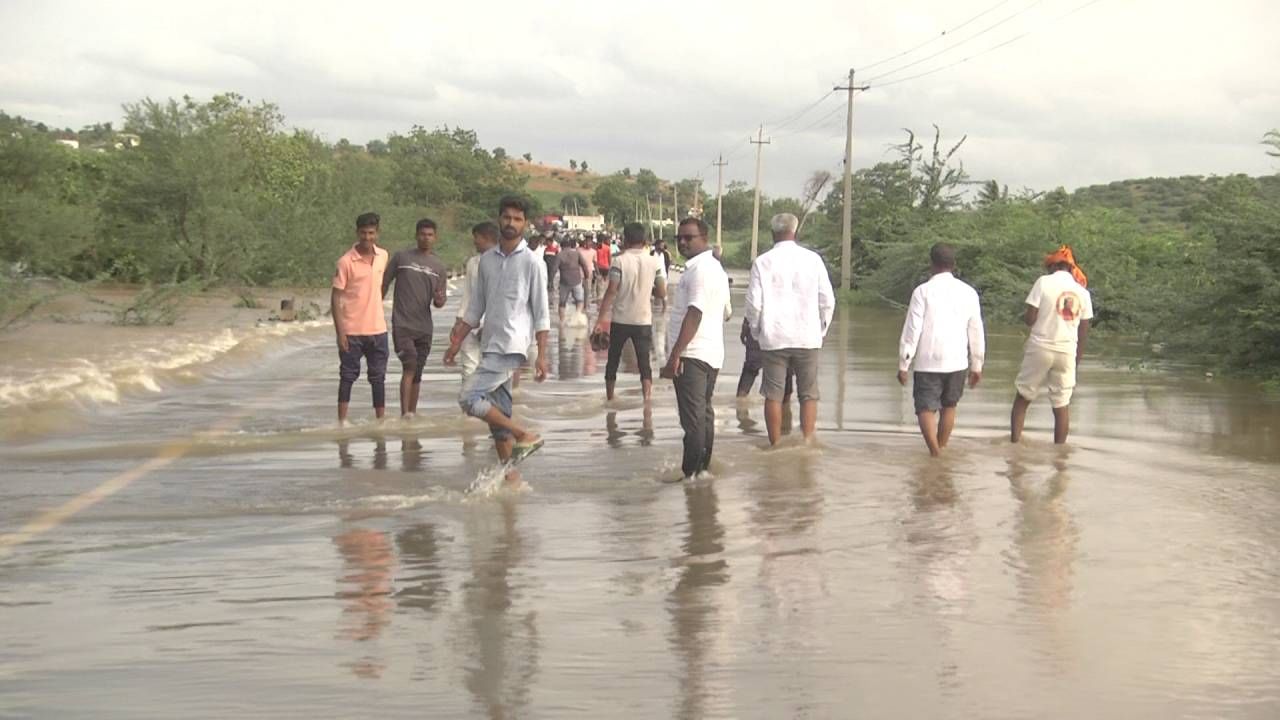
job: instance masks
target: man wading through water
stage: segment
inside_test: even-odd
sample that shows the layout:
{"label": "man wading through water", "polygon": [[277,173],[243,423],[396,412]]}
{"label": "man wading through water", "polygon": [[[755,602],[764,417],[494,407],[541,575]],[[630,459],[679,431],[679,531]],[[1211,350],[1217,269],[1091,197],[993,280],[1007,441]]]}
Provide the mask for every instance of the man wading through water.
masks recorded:
{"label": "man wading through water", "polygon": [[759,256],[752,265],[744,313],[751,334],[758,342],[763,354],[763,372],[762,389],[765,396],[765,418],[770,444],[775,447],[780,439],[783,420],[783,404],[789,372],[795,374],[795,389],[800,401],[800,423],[805,441],[811,442],[815,435],[818,399],[818,362],[825,335],[832,321],[835,299],[824,261],[818,254],[795,243],[799,219],[791,213],[781,213],[770,219],[774,247]]}
{"label": "man wading through water", "polygon": [[443,263],[433,251],[437,235],[436,223],[430,219],[421,219],[416,224],[416,246],[396,252],[389,262],[381,284],[381,293],[384,298],[391,284],[395,283],[392,319],[393,347],[402,365],[399,398],[402,417],[412,417],[416,412],[424,367],[431,348],[433,328],[432,306],[442,309],[447,299],[446,270]]}
{"label": "man wading through water", "polygon": [[699,218],[687,218],[680,223],[676,237],[680,253],[687,258],[685,269],[676,288],[668,322],[668,361],[661,372],[661,377],[673,379],[677,398],[678,412],[684,434],[682,468],[684,480],[689,480],[709,468],[713,448],[715,414],[712,400],[717,376],[724,359],[723,328],[731,313],[729,284],[726,273],[710,251],[707,237],[708,225]]}
{"label": "man wading through water", "polygon": [[609,349],[605,375],[607,400],[614,399],[617,372],[625,344],[630,339],[636,354],[644,401],[650,401],[652,392],[652,376],[650,360],[652,341],[652,313],[651,298],[666,299],[665,271],[660,258],[648,254],[645,249],[645,227],[638,223],[632,223],[625,226],[623,233],[625,249],[614,259],[608,274],[608,287],[600,304],[595,332],[609,334]]}
{"label": "man wading through water", "polygon": [[[485,421],[489,426],[501,462],[518,462],[542,446],[542,438],[512,421],[511,383],[513,375],[526,360],[532,337],[536,336],[538,357],[535,366],[535,380],[542,383],[548,375],[547,339],[550,325],[547,297],[547,280],[545,262],[530,251],[523,237],[529,211],[528,202],[508,195],[499,204],[500,243],[480,257],[475,278],[469,278],[469,297],[467,311],[455,324],[444,360],[445,365],[452,366],[464,340],[471,329],[481,325],[481,360],[474,374],[463,384],[458,403],[467,414]],[[518,482],[518,475],[509,472],[507,482]]]}
{"label": "man wading through water", "polygon": [[1014,385],[1017,391],[1011,411],[1010,441],[1016,443],[1020,441],[1028,407],[1046,388],[1053,408],[1055,444],[1065,444],[1069,430],[1069,405],[1076,382],[1076,369],[1084,350],[1093,310],[1089,291],[1085,289],[1087,278],[1077,265],[1071,247],[1063,246],[1045,258],[1044,266],[1050,273],[1037,279],[1025,301],[1024,321],[1032,329],[1025,345],[1023,362]]}
{"label": "man wading through water", "polygon": [[340,360],[340,381],[338,395],[337,413],[339,425],[346,422],[352,387],[361,370],[361,358],[365,360],[375,414],[380,420],[385,415],[385,374],[388,357],[387,329],[381,294],[383,279],[388,262],[388,253],[377,246],[380,218],[376,213],[364,213],[356,219],[356,244],[338,259],[332,283],[331,308]]}
{"label": "man wading through water", "polygon": [[976,387],[981,378],[985,354],[985,338],[979,298],[974,288],[953,276],[956,265],[955,250],[949,245],[938,243],[930,249],[931,278],[914,289],[900,338],[898,381],[905,386],[910,368],[914,363],[913,395],[918,424],[930,454],[936,457],[947,444],[955,422],[957,407],[967,378],[970,388]]}

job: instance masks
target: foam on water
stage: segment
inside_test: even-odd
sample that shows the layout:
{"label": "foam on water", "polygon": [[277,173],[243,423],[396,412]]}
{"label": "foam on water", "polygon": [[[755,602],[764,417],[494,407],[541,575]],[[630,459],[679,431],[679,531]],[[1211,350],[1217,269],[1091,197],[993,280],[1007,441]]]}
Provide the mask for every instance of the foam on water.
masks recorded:
{"label": "foam on water", "polygon": [[160,393],[164,380],[196,377],[201,369],[232,354],[254,352],[270,345],[270,341],[327,325],[328,321],[316,320],[304,322],[264,324],[244,329],[226,329],[202,336],[174,338],[143,346],[140,342],[125,347],[112,355],[99,359],[76,358],[60,361],[57,366],[39,368],[26,375],[0,375],[0,409],[62,403],[97,405],[119,403],[125,395],[134,392]]}

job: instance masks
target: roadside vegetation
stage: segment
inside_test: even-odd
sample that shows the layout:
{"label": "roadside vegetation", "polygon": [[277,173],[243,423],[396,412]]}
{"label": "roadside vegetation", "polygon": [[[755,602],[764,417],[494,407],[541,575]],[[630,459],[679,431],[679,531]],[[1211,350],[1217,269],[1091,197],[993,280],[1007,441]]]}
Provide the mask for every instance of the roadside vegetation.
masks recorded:
{"label": "roadside vegetation", "polygon": [[[519,192],[533,199],[536,213],[602,214],[615,227],[635,219],[672,221],[673,194],[684,216],[691,205],[713,222],[716,202],[695,179],[666,181],[644,167],[600,175],[579,158],[567,169],[540,166],[529,153],[514,159],[502,148],[486,149],[472,130],[418,127],[361,145],[343,139],[329,144],[307,130],[289,128],[277,107],[225,93],[208,100],[143,100],[125,105],[122,128],[100,123],[75,132],[0,113],[0,327],[14,321],[43,296],[24,279],[43,276],[79,282],[105,280],[145,285],[136,308],[123,308],[117,323],[165,323],[183,291],[170,287],[324,285],[338,255],[352,243],[351,219],[369,209],[383,215],[383,244],[391,249],[410,244],[416,219],[431,216],[441,225],[439,252],[448,265],[458,267],[470,251],[469,225],[490,217],[500,195]],[[959,248],[960,274],[978,288],[991,321],[1015,321],[1044,254],[1061,244],[1073,245],[1094,292],[1098,330],[1141,340],[1144,346],[1203,365],[1273,380],[1280,378],[1280,175],[1132,179],[1069,191],[1018,189],[969,177],[963,166],[964,138],[947,141],[936,127],[924,140],[910,131],[885,160],[852,176],[854,300],[903,304],[924,274],[929,245],[946,240]],[[784,210],[804,217],[801,240],[822,252],[839,284],[842,178],[819,172],[795,197],[762,197],[761,250],[768,249],[768,217]],[[744,183],[728,183],[723,196],[725,262],[747,267],[754,190]],[[1280,131],[1266,132],[1259,150],[1280,158]]]}

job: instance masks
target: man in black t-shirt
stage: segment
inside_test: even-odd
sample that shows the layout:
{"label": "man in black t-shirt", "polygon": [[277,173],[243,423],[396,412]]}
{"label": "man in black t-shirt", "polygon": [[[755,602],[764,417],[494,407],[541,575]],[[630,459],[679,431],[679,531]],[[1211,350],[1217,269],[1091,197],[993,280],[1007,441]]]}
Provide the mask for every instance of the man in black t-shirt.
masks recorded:
{"label": "man in black t-shirt", "polygon": [[446,303],[447,287],[447,274],[444,264],[433,251],[437,230],[435,222],[429,219],[418,220],[416,228],[416,246],[396,252],[388,264],[382,283],[382,297],[386,297],[389,287],[395,283],[392,319],[393,347],[402,364],[402,375],[400,385],[400,404],[402,417],[412,417],[416,411],[423,369],[430,351],[433,328],[432,307],[441,308]]}

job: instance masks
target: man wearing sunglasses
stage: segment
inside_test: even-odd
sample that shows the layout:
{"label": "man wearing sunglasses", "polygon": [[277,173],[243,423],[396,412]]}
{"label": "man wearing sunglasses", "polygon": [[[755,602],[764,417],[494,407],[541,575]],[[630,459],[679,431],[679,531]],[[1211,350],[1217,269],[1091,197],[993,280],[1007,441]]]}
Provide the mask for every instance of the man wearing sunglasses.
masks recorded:
{"label": "man wearing sunglasses", "polygon": [[729,283],[726,273],[710,251],[707,223],[697,218],[687,218],[680,223],[676,237],[679,251],[687,260],[684,271],[676,288],[668,322],[668,360],[660,375],[673,380],[681,425],[684,432],[682,470],[685,481],[708,470],[713,448],[715,415],[712,400],[717,376],[724,359],[724,324],[731,316]]}

